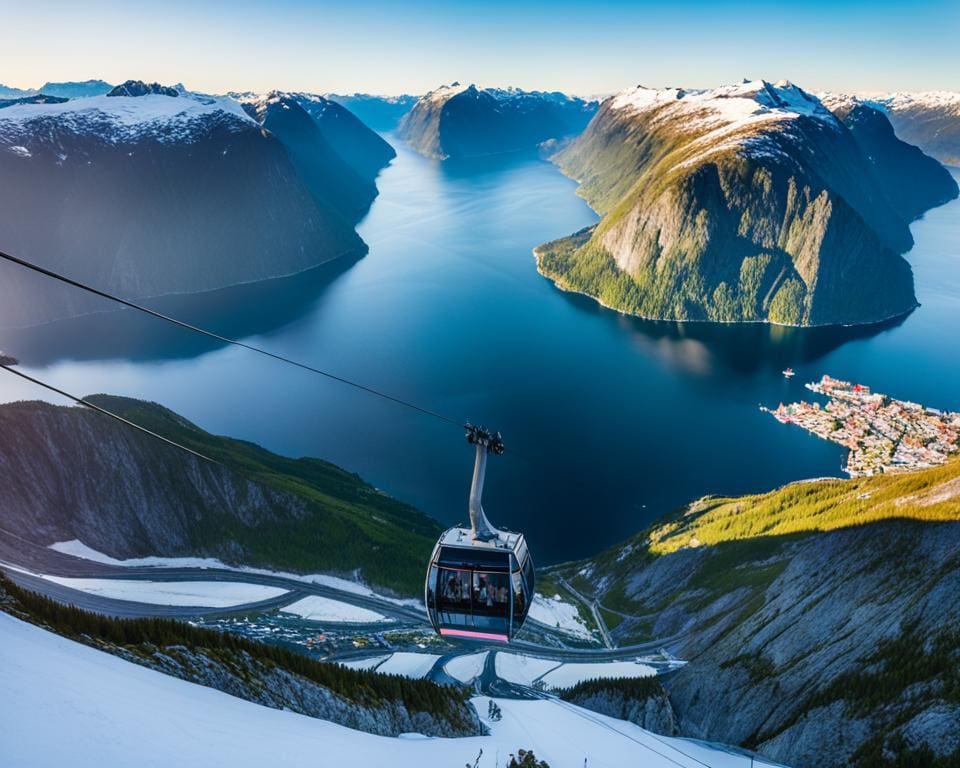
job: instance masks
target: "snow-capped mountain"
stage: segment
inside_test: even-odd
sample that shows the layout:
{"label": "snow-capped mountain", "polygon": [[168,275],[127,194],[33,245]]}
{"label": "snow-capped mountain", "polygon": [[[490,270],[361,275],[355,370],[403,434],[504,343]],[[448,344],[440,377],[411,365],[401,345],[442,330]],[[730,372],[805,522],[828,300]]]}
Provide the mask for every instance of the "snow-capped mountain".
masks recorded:
{"label": "snow-capped mountain", "polygon": [[413,106],[420,97],[411,95],[385,96],[358,93],[350,94],[341,94],[329,93],[324,96],[329,100],[335,102],[345,107],[374,131],[391,131],[396,128],[400,120]]}
{"label": "snow-capped mountain", "polygon": [[900,138],[919,147],[925,152],[947,165],[960,166],[960,91],[932,91],[915,93],[863,94],[863,98],[884,108],[890,121]]}
{"label": "snow-capped mountain", "polygon": [[22,89],[6,86],[0,83],[0,98],[21,98],[41,94],[66,98],[76,98],[89,96],[104,95],[115,87],[102,80],[91,79],[86,81],[66,82],[48,82],[37,89]]}
{"label": "snow-capped mountain", "polygon": [[[713,89],[652,89],[637,85],[606,100],[587,129],[555,158],[564,172],[581,182],[580,192],[604,218],[594,229],[538,248],[539,267],[561,287],[593,295],[606,305],[645,317],[682,320],[761,321],[795,325],[870,323],[908,312],[916,305],[911,270],[900,254],[913,246],[908,224],[918,213],[957,194],[955,184],[920,153],[912,153],[893,136],[865,138],[867,131],[853,131],[817,97],[788,82],[755,80]],[[889,169],[895,165],[904,172],[933,175],[933,183],[920,182],[911,192],[893,189]],[[869,158],[860,139],[884,156]]]}
{"label": "snow-capped mountain", "polygon": [[441,158],[482,156],[532,149],[549,140],[561,139],[576,134],[584,128],[596,110],[597,104],[556,92],[523,91],[518,89],[481,88],[456,82],[438,88],[424,95],[402,119],[398,128],[400,135],[418,151],[427,156]]}
{"label": "snow-capped mountain", "polygon": [[[16,104],[0,110],[0,171],[6,182],[0,214],[0,238],[6,250],[134,298],[197,291],[295,273],[346,253],[363,254],[365,247],[341,209],[330,202],[339,186],[352,173],[343,162],[322,179],[311,168],[301,169],[283,141],[250,116],[236,99],[191,93],[183,88],[127,83],[110,93],[143,95],[104,95],[46,104]],[[13,326],[106,307],[85,296],[20,273],[7,271],[0,285],[0,322]]]}
{"label": "snow-capped mountain", "polygon": [[23,89],[5,85],[0,82],[0,98],[11,99],[17,99],[35,95],[39,92],[34,89]]}
{"label": "snow-capped mountain", "polygon": [[854,97],[825,94],[821,96],[823,102],[851,132],[865,156],[876,171],[888,197],[898,210],[910,219],[920,216],[925,211],[958,196],[958,186],[951,174],[935,158],[925,155],[919,147],[898,139],[884,107],[873,101]]}
{"label": "snow-capped mountain", "polygon": [[317,200],[336,210],[351,224],[359,220],[367,211],[377,192],[374,179],[379,170],[393,157],[393,149],[344,108],[317,96],[274,91],[264,94],[236,94],[246,114],[281,141],[305,183]]}
{"label": "snow-capped mountain", "polygon": [[155,90],[141,83],[133,86],[126,84],[119,86],[106,95],[61,101],[14,105],[0,113],[0,152],[14,142],[26,141],[32,154],[56,145],[57,137],[84,136],[115,145],[149,139],[168,144],[201,140],[217,128],[232,132],[242,132],[256,125],[235,100],[225,97],[202,99],[184,97],[175,89],[155,85]]}
{"label": "snow-capped mountain", "polygon": [[111,84],[99,79],[91,79],[84,81],[52,82],[46,83],[38,89],[40,93],[51,96],[56,96],[66,98],[79,98],[106,94],[115,87]]}

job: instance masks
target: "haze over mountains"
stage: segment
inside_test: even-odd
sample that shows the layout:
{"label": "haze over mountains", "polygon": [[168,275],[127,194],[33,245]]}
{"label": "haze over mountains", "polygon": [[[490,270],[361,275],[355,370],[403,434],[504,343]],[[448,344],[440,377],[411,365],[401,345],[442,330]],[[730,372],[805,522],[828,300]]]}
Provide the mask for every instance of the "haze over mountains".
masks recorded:
{"label": "haze over mountains", "polygon": [[400,122],[397,133],[421,154],[441,159],[475,157],[534,149],[546,141],[559,139],[579,133],[587,124],[597,108],[596,103],[559,93],[529,92],[513,89],[478,88],[474,85],[453,84],[442,86],[421,97]]}
{"label": "haze over mountains", "polygon": [[919,147],[925,152],[947,165],[960,166],[960,91],[935,91],[933,92],[876,94],[866,94],[862,97],[883,108],[887,116],[900,138]]}
{"label": "haze over mountains", "polygon": [[372,129],[376,131],[390,131],[395,129],[404,115],[411,109],[418,100],[418,96],[411,95],[389,96],[381,96],[359,93],[349,95],[330,93],[325,95],[327,99],[342,105],[348,109]]}
{"label": "haze over mountains", "polygon": [[[862,107],[835,116],[820,100],[792,84],[753,81],[711,90],[631,88],[606,101],[587,129],[554,158],[564,172],[581,181],[580,192],[604,218],[595,228],[538,248],[539,268],[561,287],[586,293],[614,308],[643,317],[674,320],[757,321],[796,325],[871,323],[904,314],[916,306],[910,265],[899,255],[913,246],[908,225],[920,212],[957,196],[957,182],[936,162],[898,140],[880,112]],[[905,187],[897,180],[905,174],[912,180]]]}

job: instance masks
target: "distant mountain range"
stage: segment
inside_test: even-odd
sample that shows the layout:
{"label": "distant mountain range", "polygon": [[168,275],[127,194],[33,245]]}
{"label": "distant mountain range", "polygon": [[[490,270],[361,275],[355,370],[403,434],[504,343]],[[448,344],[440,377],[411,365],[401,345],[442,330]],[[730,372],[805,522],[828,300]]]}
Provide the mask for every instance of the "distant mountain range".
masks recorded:
{"label": "distant mountain range", "polygon": [[79,82],[48,82],[37,89],[21,89],[0,85],[0,98],[21,98],[41,94],[66,98],[78,98],[92,96],[103,95],[112,90],[114,86],[104,81],[93,79]]}
{"label": "distant mountain range", "polygon": [[516,89],[478,88],[474,85],[456,83],[433,90],[419,99],[400,121],[398,132],[414,149],[427,156],[441,159],[474,157],[534,149],[545,142],[561,139],[578,133],[587,125],[597,108],[597,104],[556,92],[523,91]]}
{"label": "distant mountain range", "polygon": [[365,214],[377,193],[374,180],[379,170],[395,156],[394,150],[344,107],[315,95],[274,91],[267,94],[235,94],[245,111],[283,143],[303,180],[315,198],[337,211],[352,224]]}
{"label": "distant mountain range", "polygon": [[[319,97],[277,95],[249,98],[245,107],[235,99],[191,93],[182,87],[129,81],[104,94],[57,103],[19,103],[0,109],[0,171],[5,181],[0,217],[0,240],[5,250],[132,298],[201,291],[295,273],[344,255],[362,255],[367,248],[353,228],[377,194],[372,177],[392,156],[392,149],[346,110]],[[6,267],[0,286],[0,324],[21,325],[107,308],[102,301]]]}
{"label": "distant mountain range", "polygon": [[901,139],[919,147],[926,153],[947,165],[960,166],[960,92],[935,91],[930,92],[880,94],[864,95],[863,99],[882,108]]}
{"label": "distant mountain range", "polygon": [[710,90],[631,88],[605,101],[586,130],[553,158],[565,173],[581,182],[580,192],[604,218],[597,226],[536,249],[540,270],[563,288],[588,294],[613,308],[644,317],[669,320],[760,321],[793,325],[866,324],[902,315],[916,306],[911,268],[900,255],[913,245],[908,223],[919,214],[958,195],[956,181],[937,162],[896,138],[882,112],[865,103],[845,106],[835,114],[818,98],[787,82],[752,81]]}
{"label": "distant mountain range", "polygon": [[409,95],[391,96],[382,96],[356,93],[348,95],[331,93],[324,95],[328,100],[340,104],[348,109],[369,127],[374,130],[383,132],[395,130],[402,117],[418,102],[418,96]]}

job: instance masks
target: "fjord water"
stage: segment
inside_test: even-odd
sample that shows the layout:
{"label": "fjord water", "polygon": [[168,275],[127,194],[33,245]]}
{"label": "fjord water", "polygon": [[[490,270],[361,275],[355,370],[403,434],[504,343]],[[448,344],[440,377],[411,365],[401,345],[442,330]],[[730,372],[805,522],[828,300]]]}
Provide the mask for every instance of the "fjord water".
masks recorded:
{"label": "fjord water", "polygon": [[[778,423],[757,408],[806,396],[803,384],[825,373],[866,383],[883,392],[942,408],[960,409],[960,205],[956,201],[931,212],[912,226],[917,246],[909,253],[921,307],[907,318],[880,327],[815,329],[643,322],[600,308],[588,298],[562,293],[537,273],[531,248],[596,221],[570,180],[535,155],[443,164],[421,158],[391,139],[399,156],[377,181],[381,194],[359,229],[371,252],[354,263],[334,264],[298,277],[157,303],[162,309],[384,390],[460,420],[467,419],[502,430],[509,451],[490,465],[484,506],[494,523],[526,531],[539,565],[586,556],[639,530],[650,520],[706,492],[735,494],[768,489],[795,479],[841,474],[844,449]],[[211,431],[252,440],[282,454],[326,457],[449,524],[464,521],[473,456],[458,428],[236,348],[221,348],[123,310],[24,333],[2,335],[0,342],[33,373],[79,395],[103,391],[159,401]],[[7,378],[1,380],[3,400],[43,397],[43,392]],[[797,370],[793,381],[780,374],[787,365]]]}

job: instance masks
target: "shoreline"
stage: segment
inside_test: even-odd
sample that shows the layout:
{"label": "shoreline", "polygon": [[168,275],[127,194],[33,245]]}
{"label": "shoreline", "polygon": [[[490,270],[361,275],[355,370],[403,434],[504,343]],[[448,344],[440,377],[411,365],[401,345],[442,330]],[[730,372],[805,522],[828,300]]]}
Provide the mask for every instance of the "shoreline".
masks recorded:
{"label": "shoreline", "polygon": [[861,328],[884,324],[908,316],[922,306],[919,301],[909,309],[877,320],[859,323],[832,323],[799,325],[801,324],[776,323],[768,319],[727,321],[721,320],[681,320],[674,318],[653,317],[626,311],[605,303],[602,299],[584,291],[559,284],[557,279],[543,271],[541,264],[540,245],[531,250],[535,258],[538,274],[547,279],[560,291],[587,297],[600,306],[624,317],[636,318],[645,321],[678,324],[694,324],[727,326],[742,325],[766,325],[773,327],[804,329],[831,328]]}

